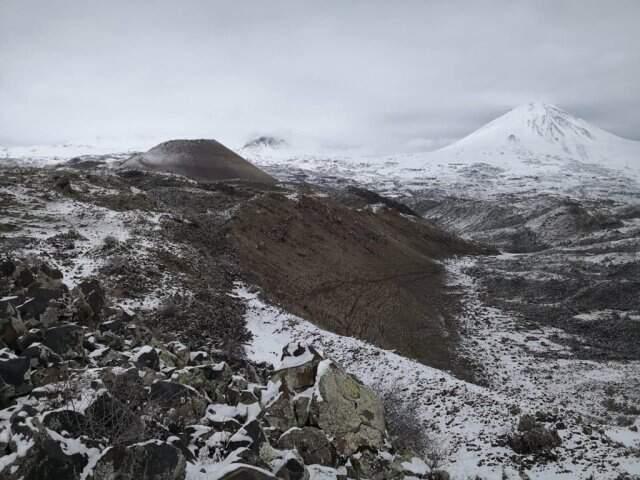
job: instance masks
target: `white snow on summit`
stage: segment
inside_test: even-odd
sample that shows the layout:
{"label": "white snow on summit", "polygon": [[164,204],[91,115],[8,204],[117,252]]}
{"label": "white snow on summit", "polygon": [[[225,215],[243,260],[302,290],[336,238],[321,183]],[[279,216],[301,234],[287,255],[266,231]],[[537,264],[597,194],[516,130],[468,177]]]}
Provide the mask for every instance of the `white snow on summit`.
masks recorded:
{"label": "white snow on summit", "polygon": [[640,142],[624,139],[592,125],[553,105],[535,102],[522,105],[510,111],[449,146],[414,159],[411,166],[418,167],[430,163],[446,161],[464,164],[484,163],[497,167],[510,170],[514,173],[526,173],[547,167],[552,169],[565,166],[574,162],[578,162],[596,167],[613,168],[635,176],[640,176]]}

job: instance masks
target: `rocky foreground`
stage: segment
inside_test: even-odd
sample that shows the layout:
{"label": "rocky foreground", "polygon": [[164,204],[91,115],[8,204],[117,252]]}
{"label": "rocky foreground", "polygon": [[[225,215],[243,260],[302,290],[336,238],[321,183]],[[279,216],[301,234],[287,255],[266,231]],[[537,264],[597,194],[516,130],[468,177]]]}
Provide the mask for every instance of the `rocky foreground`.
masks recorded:
{"label": "rocky foreground", "polygon": [[423,462],[396,454],[387,435],[382,403],[370,389],[314,349],[300,344],[291,344],[283,350],[281,366],[275,370],[219,350],[194,351],[180,341],[161,343],[152,331],[122,309],[108,307],[103,287],[95,280],[83,281],[70,292],[64,284],[61,272],[44,263],[27,264],[5,260],[0,264],[4,313],[0,364],[0,447],[4,453],[0,465],[3,479],[83,478],[102,479],[122,478],[153,479],[211,478],[230,479],[309,479],[310,471],[339,478],[398,478],[427,472]]}
{"label": "rocky foreground", "polygon": [[[243,347],[252,336],[243,319],[244,303],[233,294],[238,280],[263,272],[275,265],[263,254],[306,234],[278,228],[278,218],[290,218],[297,209],[320,212],[326,217],[324,239],[341,239],[354,252],[384,246],[391,259],[370,263],[364,255],[355,256],[370,276],[388,274],[370,281],[394,284],[393,262],[399,258],[421,257],[434,289],[444,286],[440,271],[427,254],[445,241],[450,249],[475,249],[425,224],[404,218],[393,204],[388,212],[374,213],[357,196],[342,204],[315,192],[299,193],[267,186],[199,184],[185,178],[130,170],[119,172],[104,170],[99,163],[74,161],[65,169],[4,169],[1,196],[3,206],[0,279],[0,477],[7,480],[56,478],[101,479],[214,479],[447,478],[436,463],[425,463],[422,453],[398,445],[388,432],[383,403],[370,388],[311,346],[299,342],[285,346],[279,360],[270,364],[248,360]],[[433,237],[426,250],[401,246],[410,237],[424,239]],[[329,291],[319,304],[306,295],[313,314],[325,311],[331,297]],[[328,285],[339,279],[332,269],[318,270],[316,278]],[[342,327],[367,329],[366,317],[358,314],[356,323]],[[272,219],[264,222],[251,221],[271,209]],[[309,256],[310,242],[306,252],[290,244],[289,251]],[[347,238],[359,232],[371,237],[362,245],[362,238]],[[352,303],[332,307],[335,316]],[[249,266],[252,248],[260,253]],[[355,288],[366,290],[367,282],[356,282]],[[285,265],[289,261],[282,252],[278,261]]]}

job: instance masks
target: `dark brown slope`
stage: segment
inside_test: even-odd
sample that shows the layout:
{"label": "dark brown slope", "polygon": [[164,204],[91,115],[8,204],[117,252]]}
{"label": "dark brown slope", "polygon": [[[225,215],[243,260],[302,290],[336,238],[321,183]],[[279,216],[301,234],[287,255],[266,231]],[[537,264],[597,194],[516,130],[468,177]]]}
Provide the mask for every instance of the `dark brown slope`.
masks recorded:
{"label": "dark brown slope", "polygon": [[336,333],[362,338],[385,348],[395,349],[432,366],[464,373],[455,353],[457,330],[452,316],[456,301],[446,291],[443,268],[436,260],[452,255],[482,253],[481,249],[446,233],[420,219],[406,217],[391,209],[384,209],[375,213],[368,209],[360,210],[349,208],[330,199],[304,195],[294,201],[280,194],[265,194],[244,205],[233,222],[232,231],[238,244],[241,266],[249,281],[261,286],[269,296],[290,311]]}
{"label": "dark brown slope", "polygon": [[134,155],[123,163],[121,168],[128,169],[140,169],[180,174],[201,181],[225,181],[236,180],[259,183],[274,183],[275,179],[217,141],[206,139],[199,140],[173,140],[159,144],[145,153]]}

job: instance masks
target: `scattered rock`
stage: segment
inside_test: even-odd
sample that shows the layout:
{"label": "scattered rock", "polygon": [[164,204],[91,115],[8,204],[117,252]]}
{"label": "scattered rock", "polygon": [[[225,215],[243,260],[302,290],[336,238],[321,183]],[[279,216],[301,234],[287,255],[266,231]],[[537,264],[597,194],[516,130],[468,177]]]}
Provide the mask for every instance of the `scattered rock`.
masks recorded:
{"label": "scattered rock", "polygon": [[180,383],[188,385],[207,394],[212,401],[224,401],[227,388],[232,378],[232,371],[225,362],[215,364],[201,365],[192,367],[188,367],[174,372],[172,378]]}
{"label": "scattered rock", "polygon": [[32,388],[29,377],[30,363],[29,358],[25,357],[14,357],[12,358],[0,358],[0,408],[4,408],[9,405],[10,401],[14,398],[28,393]]}
{"label": "scattered rock", "polygon": [[279,439],[277,444],[280,449],[295,449],[301,456],[306,464],[316,464],[330,466],[335,466],[336,460],[336,455],[335,450],[325,435],[320,429],[313,427],[305,427],[301,428],[292,428],[285,432]]}
{"label": "scattered rock", "polygon": [[106,451],[96,464],[94,472],[94,480],[183,480],[185,476],[186,461],[181,451],[175,447],[167,443],[159,441],[151,441],[129,446],[116,446]]}
{"label": "scattered rock", "polygon": [[132,359],[136,366],[140,368],[148,368],[156,371],[160,369],[160,358],[157,350],[150,346],[143,346],[136,352]]}

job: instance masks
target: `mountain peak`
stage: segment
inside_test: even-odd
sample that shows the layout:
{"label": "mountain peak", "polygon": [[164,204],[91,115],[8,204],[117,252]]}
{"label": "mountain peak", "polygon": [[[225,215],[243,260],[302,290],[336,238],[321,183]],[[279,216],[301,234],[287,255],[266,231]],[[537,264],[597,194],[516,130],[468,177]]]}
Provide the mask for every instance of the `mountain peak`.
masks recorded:
{"label": "mountain peak", "polygon": [[539,114],[556,113],[560,112],[566,114],[568,113],[559,107],[553,104],[544,102],[536,101],[526,103],[522,104],[514,108],[513,110],[524,110],[535,114]]}
{"label": "mountain peak", "polygon": [[635,164],[640,147],[640,143],[621,138],[586,122],[555,105],[542,102],[529,102],[516,107],[460,140],[440,150],[441,153],[455,159],[456,162],[471,163],[480,161],[502,165],[508,162],[515,165],[524,162],[539,162],[554,159],[565,161],[576,161],[607,166],[626,168]]}
{"label": "mountain peak", "polygon": [[543,151],[549,148],[556,148],[561,152],[576,154],[579,159],[583,158],[584,147],[599,140],[606,140],[614,136],[572,115],[556,105],[540,102],[530,102],[518,106],[484,126],[455,144],[468,146],[474,144],[487,142],[493,145],[503,144],[528,148],[534,151]]}

